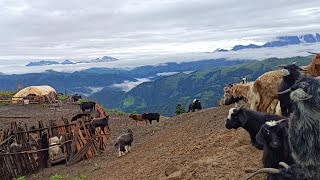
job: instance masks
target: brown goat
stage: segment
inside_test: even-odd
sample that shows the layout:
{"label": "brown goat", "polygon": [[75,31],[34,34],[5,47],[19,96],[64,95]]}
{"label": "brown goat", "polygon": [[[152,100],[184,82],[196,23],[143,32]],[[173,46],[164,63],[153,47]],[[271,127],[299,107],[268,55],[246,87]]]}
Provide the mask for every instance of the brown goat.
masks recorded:
{"label": "brown goat", "polygon": [[320,53],[313,53],[311,54],[315,54],[315,55],[312,60],[310,64],[308,66],[304,66],[302,67],[305,73],[313,77],[317,77],[320,76]]}
{"label": "brown goat", "polygon": [[259,102],[257,106],[257,111],[263,112],[267,112],[268,111],[268,107],[272,104],[273,101],[277,99],[278,95],[277,96],[278,88],[279,88],[282,81],[283,75],[280,69],[275,71],[272,71],[265,73],[256,79],[256,80],[253,85],[253,92],[259,95]]}
{"label": "brown goat", "polygon": [[142,114],[131,114],[130,113],[129,118],[131,118],[136,121],[136,126],[137,124],[137,122],[140,121],[145,121],[147,126],[147,119],[144,119]]}

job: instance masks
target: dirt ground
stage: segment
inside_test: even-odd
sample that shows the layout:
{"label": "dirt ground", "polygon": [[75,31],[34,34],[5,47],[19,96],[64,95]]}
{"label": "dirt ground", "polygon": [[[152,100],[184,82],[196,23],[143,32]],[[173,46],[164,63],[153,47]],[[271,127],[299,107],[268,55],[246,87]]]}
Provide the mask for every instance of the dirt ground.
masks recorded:
{"label": "dirt ground", "polygon": [[[111,139],[106,150],[102,153],[91,159],[82,161],[70,167],[63,165],[58,165],[44,170],[36,174],[27,177],[27,179],[37,180],[41,179],[49,179],[50,175],[57,173],[62,175],[67,179],[72,179],[76,176],[84,175],[90,180],[122,180],[187,179],[201,179],[205,180],[220,179],[233,180],[244,179],[253,171],[261,167],[261,160],[262,152],[251,146],[249,137],[245,130],[241,129],[237,130],[229,130],[224,127],[226,117],[231,106],[211,108],[192,113],[183,114],[178,116],[170,117],[161,117],[159,124],[154,121],[151,125],[140,122],[137,127],[135,122],[129,119],[127,115],[110,117]],[[65,117],[69,119],[80,110],[78,106],[74,105],[66,105],[60,108],[51,108],[36,106],[30,106],[0,107],[0,115],[20,115],[31,116],[34,118],[28,119],[20,119],[17,121],[31,123],[35,122],[39,119],[47,119],[47,120]],[[131,152],[124,156],[118,158],[117,150],[111,141],[115,140],[117,136],[126,131],[130,127],[134,133],[134,140]],[[7,126],[12,119],[0,119],[0,127]],[[261,175],[251,179],[265,179]]]}

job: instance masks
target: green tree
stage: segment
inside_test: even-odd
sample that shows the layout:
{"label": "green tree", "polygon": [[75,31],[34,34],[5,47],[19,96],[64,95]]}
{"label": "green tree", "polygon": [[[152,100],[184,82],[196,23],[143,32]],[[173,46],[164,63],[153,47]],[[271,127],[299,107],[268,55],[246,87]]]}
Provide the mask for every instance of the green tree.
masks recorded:
{"label": "green tree", "polygon": [[175,110],[176,114],[177,115],[187,112],[186,111],[184,107],[182,107],[182,106],[179,102],[176,107],[176,112]]}

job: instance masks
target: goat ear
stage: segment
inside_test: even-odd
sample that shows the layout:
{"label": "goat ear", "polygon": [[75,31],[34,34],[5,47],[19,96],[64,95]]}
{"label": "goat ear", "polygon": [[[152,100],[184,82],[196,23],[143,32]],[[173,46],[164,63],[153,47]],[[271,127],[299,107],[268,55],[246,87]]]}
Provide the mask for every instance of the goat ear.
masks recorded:
{"label": "goat ear", "polygon": [[257,143],[262,145],[265,144],[265,140],[263,135],[262,130],[261,128],[263,127],[261,126],[260,130],[259,131],[256,135],[256,138],[255,136]]}

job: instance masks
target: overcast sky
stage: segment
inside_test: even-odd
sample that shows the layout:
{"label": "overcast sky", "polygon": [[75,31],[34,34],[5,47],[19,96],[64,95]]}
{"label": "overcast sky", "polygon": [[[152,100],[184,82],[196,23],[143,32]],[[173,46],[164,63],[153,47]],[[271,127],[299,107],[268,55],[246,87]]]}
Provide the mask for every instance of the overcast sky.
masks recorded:
{"label": "overcast sky", "polygon": [[132,60],[144,57],[180,53],[208,52],[220,48],[229,48],[237,44],[247,44],[252,43],[261,44],[280,35],[296,35],[320,32],[320,2],[313,0],[271,0],[267,1],[247,0],[100,0],[66,0],[62,1],[56,0],[0,0],[0,64],[24,62],[37,59],[89,59],[106,55],[113,56],[122,60]]}

